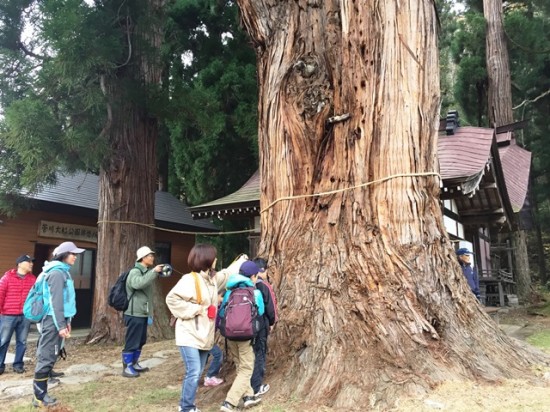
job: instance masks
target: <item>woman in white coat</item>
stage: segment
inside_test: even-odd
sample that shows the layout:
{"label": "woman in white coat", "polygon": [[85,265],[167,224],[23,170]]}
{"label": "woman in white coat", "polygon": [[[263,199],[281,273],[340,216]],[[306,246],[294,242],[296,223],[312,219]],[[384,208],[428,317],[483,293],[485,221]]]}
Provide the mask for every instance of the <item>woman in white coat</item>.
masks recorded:
{"label": "woman in white coat", "polygon": [[215,328],[218,300],[218,293],[224,289],[229,275],[238,273],[241,264],[248,259],[247,255],[242,255],[226,269],[215,272],[217,250],[214,246],[207,244],[197,244],[191,250],[188,257],[188,265],[192,272],[184,275],[167,295],[166,302],[173,316],[177,318],[175,331],[176,343],[186,367],[186,372],[183,382],[179,410],[183,412],[200,412],[195,405],[195,400],[198,383],[206,362],[208,354],[214,344]]}

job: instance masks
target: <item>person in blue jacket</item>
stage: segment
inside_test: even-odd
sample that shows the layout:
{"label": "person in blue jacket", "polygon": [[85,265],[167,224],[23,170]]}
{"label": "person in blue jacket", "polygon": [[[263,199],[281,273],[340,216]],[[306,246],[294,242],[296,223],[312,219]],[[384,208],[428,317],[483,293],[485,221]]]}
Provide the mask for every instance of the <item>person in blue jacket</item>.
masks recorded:
{"label": "person in blue jacket", "polygon": [[36,407],[50,407],[57,403],[56,399],[49,396],[47,389],[51,372],[66,338],[70,337],[72,319],[76,313],[76,300],[74,284],[70,272],[71,268],[77,259],[77,255],[86,250],[79,248],[72,242],[62,242],[53,252],[53,260],[45,265],[41,276],[45,277],[46,283],[44,290],[44,300],[49,301],[50,305],[48,312],[40,324],[40,335],[38,344],[36,364],[33,383],[34,398],[32,404]]}
{"label": "person in blue jacket", "polygon": [[465,248],[459,248],[456,252],[457,257],[463,273],[467,280],[471,290],[479,301],[481,300],[480,294],[479,283],[479,279],[477,271],[471,264],[471,260],[473,253],[469,249]]}
{"label": "person in blue jacket", "polygon": [[[237,406],[242,398],[244,403],[244,407],[248,408],[261,402],[261,398],[255,395],[251,385],[251,378],[254,370],[255,358],[252,340],[240,341],[236,341],[227,339],[227,345],[229,352],[233,358],[237,369],[237,375],[220,409],[223,412],[229,412],[237,410]],[[224,317],[224,309],[232,290],[241,287],[254,287],[257,280],[260,269],[257,264],[251,261],[245,261],[241,266],[239,270],[239,274],[234,274],[229,276],[226,287],[228,289],[224,296],[221,307],[220,316]],[[263,316],[265,308],[262,293],[258,290],[254,290],[255,303],[258,309],[258,316]]]}

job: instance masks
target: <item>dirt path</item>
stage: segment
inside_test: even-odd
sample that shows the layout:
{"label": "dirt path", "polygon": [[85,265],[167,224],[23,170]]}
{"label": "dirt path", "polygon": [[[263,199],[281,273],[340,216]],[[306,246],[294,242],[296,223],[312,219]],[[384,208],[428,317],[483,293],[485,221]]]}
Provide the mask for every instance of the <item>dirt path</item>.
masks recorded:
{"label": "dirt path", "polygon": [[[49,409],[53,411],[177,411],[183,375],[183,363],[172,340],[147,344],[144,348],[141,365],[150,367],[151,371],[136,379],[128,379],[121,376],[120,346],[85,346],[83,338],[69,340],[67,345],[68,359],[59,361],[55,369],[66,373],[60,383],[51,388],[51,393],[61,401],[59,407]],[[508,380],[495,385],[472,382],[447,382],[428,394],[414,399],[402,399],[393,410],[397,412],[414,411],[450,411],[454,412],[511,411],[550,412],[550,371],[542,370],[536,371],[542,380],[537,384],[521,380]],[[34,359],[34,345],[29,345],[28,355],[30,359],[27,372],[22,375],[11,373],[11,368],[6,368],[6,373],[0,377],[0,402],[3,411],[28,411],[32,395],[32,382]],[[511,336],[524,340],[536,334],[550,332],[550,318],[533,314],[523,308],[499,315],[499,325]],[[273,389],[265,396],[262,404],[254,408],[254,412],[304,412],[331,411],[335,409],[303,403],[298,399],[289,398],[285,393],[285,386],[288,382],[270,380],[268,375],[268,380]],[[200,387],[197,403],[203,412],[217,412],[229,388],[229,384],[225,383],[218,387],[212,388]],[[223,366],[222,377],[231,368]],[[231,382],[232,375],[224,377]]]}

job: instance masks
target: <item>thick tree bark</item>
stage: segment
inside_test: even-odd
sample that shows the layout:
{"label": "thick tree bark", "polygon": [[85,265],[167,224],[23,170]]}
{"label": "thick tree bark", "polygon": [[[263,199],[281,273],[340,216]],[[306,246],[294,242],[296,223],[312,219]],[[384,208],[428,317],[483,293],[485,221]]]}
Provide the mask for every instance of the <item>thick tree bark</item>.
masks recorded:
{"label": "thick tree bark", "polygon": [[519,229],[512,233],[512,244],[514,248],[515,262],[516,269],[515,272],[518,297],[521,303],[525,304],[530,302],[532,289],[531,286],[531,275],[529,271],[529,258],[527,246],[528,241],[527,238],[527,231]]}
{"label": "thick tree bark", "polygon": [[[488,107],[490,126],[497,127],[513,123],[513,107],[511,87],[511,79],[508,50],[503,25],[502,6],[502,0],[483,0],[484,15],[487,23],[486,40],[486,63],[489,83],[488,90]],[[514,269],[518,295],[525,303],[531,293],[531,279],[527,247],[527,235],[519,226],[510,235],[514,249]],[[519,216],[514,217],[519,221]]]}
{"label": "thick tree bark", "polygon": [[[104,162],[100,174],[98,249],[92,327],[89,342],[110,341],[122,342],[125,332],[121,316],[108,306],[107,299],[110,287],[114,284],[119,274],[134,265],[137,248],[146,245],[154,249],[154,234],[152,229],[143,225],[154,225],[154,208],[157,171],[156,144],[158,136],[158,122],[148,109],[147,102],[135,98],[136,88],[140,86],[143,94],[160,85],[161,66],[158,56],[162,40],[162,8],[165,0],[149,0],[139,4],[129,5],[124,28],[130,34],[128,46],[129,59],[112,77],[105,80],[103,90],[107,97],[109,118],[104,130],[109,140],[112,153]],[[159,287],[155,287],[154,315],[155,321],[148,333],[152,338],[168,338],[171,334],[164,302]],[[113,223],[113,222],[138,222],[138,225]],[[139,24],[146,19],[148,24]]]}
{"label": "thick tree bark", "polygon": [[[444,229],[439,199],[439,177],[430,174],[438,170],[436,155],[439,93],[435,8],[433,2],[362,2],[350,0],[275,2],[269,0],[239,0],[243,21],[257,49],[259,81],[259,135],[261,182],[262,253],[268,257],[280,296],[281,320],[274,335],[272,357],[287,381],[297,383],[283,391],[345,410],[360,410],[392,404],[401,393],[422,391],[446,379],[470,377],[488,379],[528,375],[530,362],[544,359],[508,339],[475,301],[463,277]],[[343,191],[321,196],[313,195],[333,190]],[[298,196],[293,199],[274,202],[285,196]],[[378,183],[349,189],[368,182]]]}
{"label": "thick tree bark", "polygon": [[503,27],[502,10],[502,0],[483,0],[484,15],[487,23],[486,40],[486,63],[489,83],[488,86],[488,111],[490,126],[495,127],[508,124],[513,123],[511,80],[508,50]]}

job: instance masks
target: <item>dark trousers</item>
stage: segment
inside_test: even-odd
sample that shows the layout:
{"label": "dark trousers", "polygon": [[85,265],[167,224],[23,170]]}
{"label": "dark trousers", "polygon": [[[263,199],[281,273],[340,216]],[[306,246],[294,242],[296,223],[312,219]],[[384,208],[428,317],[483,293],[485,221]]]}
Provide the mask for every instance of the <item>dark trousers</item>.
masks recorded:
{"label": "dark trousers", "polygon": [[253,346],[255,356],[255,360],[253,373],[251,379],[251,385],[254,393],[257,393],[262,385],[265,373],[267,347],[268,331],[268,327],[267,327],[260,330],[257,337],[255,339]]}
{"label": "dark trousers", "polygon": [[39,339],[37,353],[37,359],[35,369],[35,379],[40,379],[47,378],[54,366],[57,359],[63,343],[63,338],[61,338],[53,320],[52,316],[45,316],[41,323],[41,333]]}
{"label": "dark trousers", "polygon": [[147,338],[147,325],[148,317],[137,317],[128,315],[124,315],[124,320],[126,328],[125,343],[124,347],[123,352],[133,352],[142,349],[146,342]]}

